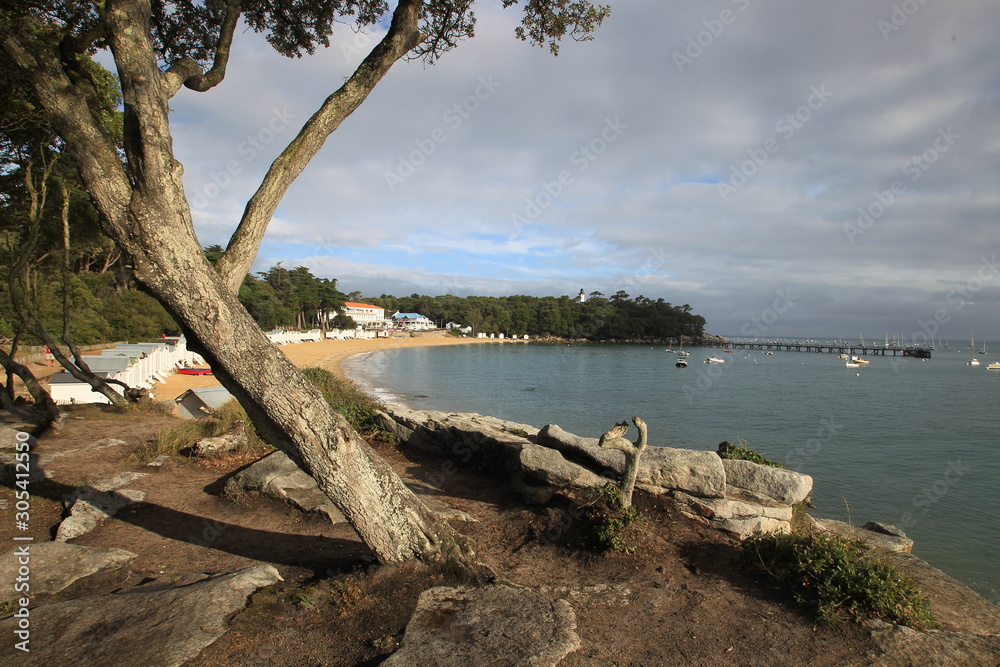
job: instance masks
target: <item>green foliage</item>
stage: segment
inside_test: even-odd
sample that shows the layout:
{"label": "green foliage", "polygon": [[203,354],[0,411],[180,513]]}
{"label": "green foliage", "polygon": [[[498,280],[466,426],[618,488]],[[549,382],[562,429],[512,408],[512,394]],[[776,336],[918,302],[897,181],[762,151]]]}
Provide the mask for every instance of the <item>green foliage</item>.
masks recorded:
{"label": "green foliage", "polygon": [[303,373],[321,392],[328,403],[345,417],[352,427],[364,437],[383,436],[384,433],[375,417],[381,406],[350,379],[339,378],[325,369],[312,367],[303,369]]}
{"label": "green foliage", "polygon": [[[348,298],[337,289],[337,280],[314,277],[306,267],[297,267],[291,270],[285,269],[280,263],[255,277],[249,274],[245,277],[238,294],[240,301],[264,330],[276,327],[299,328],[318,327],[343,305]],[[210,262],[222,253],[218,246],[210,246],[204,250]]]}
{"label": "green foliage", "polygon": [[787,469],[786,466],[770,460],[766,458],[762,455],[749,448],[742,446],[746,444],[741,441],[740,445],[734,445],[727,441],[722,441],[718,447],[718,455],[724,459],[731,459],[744,460],[759,464],[782,469]]}
{"label": "green foliage", "polygon": [[646,340],[675,338],[679,336],[698,338],[704,334],[705,319],[690,313],[690,306],[674,306],[662,299],[652,300],[640,295],[632,300],[623,291],[608,300],[595,292],[583,303],[569,296],[553,297],[537,297],[521,295],[502,297],[461,297],[446,295],[434,297],[415,294],[408,297],[397,297],[384,294],[364,301],[384,308],[388,314],[397,311],[419,313],[434,321],[444,322],[453,321],[463,325],[472,326],[475,332],[498,333],[519,337],[523,335],[600,340]]}
{"label": "green foliage", "polygon": [[593,490],[592,496],[586,506],[583,518],[583,529],[586,543],[589,547],[604,551],[612,550],[624,553],[635,553],[635,547],[630,544],[628,538],[635,526],[641,522],[641,516],[635,507],[621,508],[621,491],[617,484],[609,483],[604,486]]}
{"label": "green foliage", "polygon": [[358,325],[356,321],[350,316],[343,314],[337,314],[331,322],[331,326],[334,328],[347,330],[356,329]]}
{"label": "green foliage", "polygon": [[844,619],[861,620],[868,617],[877,617],[919,629],[935,627],[936,623],[930,610],[927,598],[921,594],[912,580],[903,577],[895,567],[874,555],[871,548],[860,540],[849,540],[826,533],[774,535],[758,533],[743,541],[743,559],[748,567],[764,572],[773,581],[792,594],[796,602],[814,611],[822,622],[834,624]]}

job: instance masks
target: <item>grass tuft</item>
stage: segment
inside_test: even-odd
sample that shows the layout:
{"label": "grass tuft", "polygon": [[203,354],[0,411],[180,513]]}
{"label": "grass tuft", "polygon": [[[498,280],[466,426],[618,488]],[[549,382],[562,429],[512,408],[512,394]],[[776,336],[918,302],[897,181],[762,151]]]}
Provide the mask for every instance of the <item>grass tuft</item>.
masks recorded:
{"label": "grass tuft", "polygon": [[770,460],[757,452],[745,446],[747,443],[741,440],[739,445],[734,445],[728,441],[724,441],[719,444],[717,454],[724,459],[731,459],[744,460],[759,464],[782,469],[786,469],[786,466]]}
{"label": "grass tuft", "polygon": [[389,436],[381,427],[375,415],[382,409],[381,405],[352,380],[338,377],[324,369],[312,367],[303,369],[304,374],[321,392],[329,404],[344,416],[354,429],[366,439],[374,437],[385,439]]}
{"label": "grass tuft", "polygon": [[226,454],[226,458],[235,457],[258,456],[272,450],[271,446],[260,440],[242,407],[234,398],[222,406],[210,417],[203,419],[189,420],[176,427],[164,430],[151,440],[144,443],[132,451],[127,458],[129,462],[138,465],[143,465],[163,454],[174,456],[181,456],[199,440],[208,437],[215,437],[229,432],[238,427],[246,428],[247,442],[241,449]]}

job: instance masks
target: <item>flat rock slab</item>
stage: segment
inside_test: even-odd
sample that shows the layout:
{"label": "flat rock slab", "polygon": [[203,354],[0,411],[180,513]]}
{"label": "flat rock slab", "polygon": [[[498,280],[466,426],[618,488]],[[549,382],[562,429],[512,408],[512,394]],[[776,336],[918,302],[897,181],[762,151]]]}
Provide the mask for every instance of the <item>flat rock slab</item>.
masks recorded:
{"label": "flat rock slab", "polygon": [[915,665],[922,667],[996,667],[1000,662],[1000,635],[980,635],[947,631],[919,632],[907,627],[895,625],[872,619],[868,624],[876,650],[875,656],[862,664],[866,667],[911,667]]}
{"label": "flat rock slab", "polygon": [[576,632],[576,618],[571,606],[566,600],[551,601],[538,591],[502,586],[481,588],[438,587],[425,591],[419,598],[416,609],[406,629],[401,648],[381,664],[390,667],[467,667],[471,665],[494,665],[543,667],[557,665],[566,655],[580,647],[580,640]]}
{"label": "flat rock slab", "polygon": [[528,476],[557,490],[569,489],[574,490],[583,490],[603,486],[612,480],[598,475],[583,466],[567,460],[559,451],[531,443],[524,443],[520,453],[520,467]]}
{"label": "flat rock slab", "polygon": [[232,573],[216,576],[185,586],[156,591],[138,590],[128,593],[89,597],[38,606],[30,610],[30,653],[24,653],[13,648],[17,618],[10,617],[0,620],[0,635],[10,639],[0,644],[0,663],[24,665],[80,665],[174,667],[191,659],[227,631],[229,618],[246,605],[249,596],[258,589],[281,580],[276,568],[270,565],[258,565]]}
{"label": "flat rock slab", "polygon": [[347,520],[344,516],[318,487],[314,479],[299,468],[287,455],[279,450],[264,457],[235,474],[226,483],[225,492],[234,498],[247,493],[256,494],[277,499],[307,513],[318,513],[324,515],[333,523],[342,523]]}
{"label": "flat rock slab", "polygon": [[637,486],[654,493],[663,494],[673,490],[679,490],[705,498],[723,498],[726,490],[726,475],[721,460],[716,453],[705,450],[692,450],[667,447],[646,447],[640,460],[636,482]]}
{"label": "flat rock slab", "polygon": [[127,567],[137,555],[131,552],[119,549],[100,549],[58,542],[24,543],[18,548],[0,556],[0,604],[19,598],[25,594],[15,592],[13,587],[20,565],[27,565],[30,569],[30,595],[57,593],[79,580],[90,576],[118,570]]}
{"label": "flat rock slab", "polygon": [[885,559],[897,566],[903,574],[916,580],[921,591],[930,599],[931,609],[943,630],[956,631],[965,633],[1000,636],[1000,607],[990,602],[962,583],[910,553],[894,552],[885,555]]}
{"label": "flat rock slab", "polygon": [[790,533],[790,523],[793,517],[793,509],[789,506],[771,502],[760,503],[747,500],[738,496],[728,495],[724,498],[700,498],[675,490],[674,497],[697,516],[709,520],[711,525],[740,539],[744,539],[755,532],[774,533]]}
{"label": "flat rock slab", "polygon": [[37,440],[33,433],[33,429],[21,428],[0,424],[0,450],[16,450],[19,443],[24,442],[29,442],[29,448],[33,448],[37,444]]}

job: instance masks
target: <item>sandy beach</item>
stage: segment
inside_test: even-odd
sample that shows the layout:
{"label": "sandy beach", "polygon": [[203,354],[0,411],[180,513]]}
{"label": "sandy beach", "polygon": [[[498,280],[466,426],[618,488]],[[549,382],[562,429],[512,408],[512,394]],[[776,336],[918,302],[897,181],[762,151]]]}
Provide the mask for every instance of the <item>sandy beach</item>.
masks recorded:
{"label": "sandy beach", "polygon": [[[341,361],[350,356],[371,351],[416,347],[489,343],[498,341],[487,339],[421,336],[409,338],[381,338],[370,340],[331,340],[293,344],[279,346],[292,362],[301,368],[310,367],[321,367],[343,377]],[[156,385],[152,390],[156,401],[173,400],[189,389],[199,387],[217,386],[221,384],[212,375],[198,376],[173,374],[164,383]]]}

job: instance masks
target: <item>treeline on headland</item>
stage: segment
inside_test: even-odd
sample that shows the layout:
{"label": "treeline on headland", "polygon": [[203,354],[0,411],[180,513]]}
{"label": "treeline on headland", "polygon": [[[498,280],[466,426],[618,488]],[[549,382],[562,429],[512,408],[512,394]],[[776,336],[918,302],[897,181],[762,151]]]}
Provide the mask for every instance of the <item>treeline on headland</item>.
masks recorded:
{"label": "treeline on headland", "polygon": [[674,306],[662,299],[652,300],[641,295],[634,297],[621,290],[607,298],[599,292],[592,292],[584,302],[568,296],[552,297],[517,296],[493,297],[444,295],[440,296],[413,295],[399,298],[391,295],[362,299],[367,303],[384,307],[388,316],[397,311],[418,313],[443,326],[450,322],[472,327],[474,333],[502,333],[508,336],[548,336],[557,338],[613,341],[662,340],[681,337],[698,340],[704,336],[705,318],[692,313],[691,305]]}
{"label": "treeline on headland", "polygon": [[[239,299],[263,329],[288,328],[354,327],[354,322],[338,314],[346,300],[359,301],[384,307],[387,317],[398,311],[423,315],[442,327],[449,322],[472,327],[474,333],[589,340],[628,341],[665,340],[678,338],[699,339],[704,335],[705,318],[692,313],[690,305],[675,306],[661,299],[654,300],[620,291],[607,298],[593,291],[584,302],[568,296],[538,297],[521,295],[501,297],[426,295],[365,297],[359,292],[345,294],[338,289],[337,280],[315,277],[306,266],[286,269],[280,263],[254,275],[248,273],[239,291]],[[42,257],[21,273],[28,283],[21,306],[57,337],[63,326],[64,305],[70,314],[69,331],[75,343],[83,345],[113,341],[138,341],[181,333],[178,324],[156,300],[144,293],[132,278],[129,262],[96,228],[95,221],[80,216],[73,225],[77,235],[69,263],[55,253]],[[0,337],[18,338],[26,345],[41,343],[20,321],[9,288],[12,280],[0,280]],[[222,250],[216,245],[205,249],[208,260],[215,262]],[[68,288],[69,300],[64,304],[64,288]]]}

